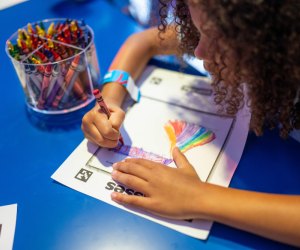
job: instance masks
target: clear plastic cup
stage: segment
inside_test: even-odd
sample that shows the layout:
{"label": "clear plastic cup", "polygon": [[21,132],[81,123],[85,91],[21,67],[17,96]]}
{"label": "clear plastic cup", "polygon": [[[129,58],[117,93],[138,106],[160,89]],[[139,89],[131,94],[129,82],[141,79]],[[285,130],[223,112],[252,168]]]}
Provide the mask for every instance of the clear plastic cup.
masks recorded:
{"label": "clear plastic cup", "polygon": [[13,34],[7,41],[5,49],[14,66],[24,92],[27,106],[31,113],[36,113],[39,118],[47,116],[61,115],[79,110],[87,106],[94,100],[93,89],[98,86],[100,78],[100,72],[94,40],[94,34],[91,28],[82,21],[59,18],[55,19],[48,19],[31,23],[21,28]]}

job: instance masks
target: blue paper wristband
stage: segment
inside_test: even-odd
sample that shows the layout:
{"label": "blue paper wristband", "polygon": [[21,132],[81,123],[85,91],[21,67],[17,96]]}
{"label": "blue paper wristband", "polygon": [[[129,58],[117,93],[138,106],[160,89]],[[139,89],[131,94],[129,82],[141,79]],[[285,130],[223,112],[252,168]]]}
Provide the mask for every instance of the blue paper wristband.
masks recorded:
{"label": "blue paper wristband", "polygon": [[139,102],[141,96],[139,88],[135,85],[134,81],[130,75],[130,74],[124,71],[120,70],[111,70],[105,74],[102,83],[102,85],[112,82],[116,82],[120,84],[125,87],[131,98],[137,102]]}

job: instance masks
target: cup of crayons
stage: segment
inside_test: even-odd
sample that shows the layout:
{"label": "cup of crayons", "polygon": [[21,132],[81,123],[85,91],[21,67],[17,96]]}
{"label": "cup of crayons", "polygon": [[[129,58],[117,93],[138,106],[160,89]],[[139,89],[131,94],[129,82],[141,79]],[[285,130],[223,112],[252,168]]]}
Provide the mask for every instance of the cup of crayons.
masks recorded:
{"label": "cup of crayons", "polygon": [[30,23],[16,31],[6,42],[6,51],[14,66],[24,92],[28,108],[35,113],[50,115],[65,114],[81,109],[89,104],[94,100],[93,89],[98,85],[100,77],[100,73],[94,41],[94,35],[92,30],[83,20],[61,19],[49,19],[36,22]]}

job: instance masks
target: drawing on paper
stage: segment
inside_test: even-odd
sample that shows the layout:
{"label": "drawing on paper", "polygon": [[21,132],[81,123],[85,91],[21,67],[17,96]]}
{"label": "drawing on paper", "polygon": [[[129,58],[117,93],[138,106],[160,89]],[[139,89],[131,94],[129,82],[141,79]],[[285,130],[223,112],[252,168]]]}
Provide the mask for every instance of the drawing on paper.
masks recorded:
{"label": "drawing on paper", "polygon": [[150,160],[159,163],[167,165],[171,163],[174,160],[166,158],[157,154],[150,152],[148,152],[140,148],[128,145],[122,145],[122,146],[115,148],[109,150],[111,151],[122,154],[128,156],[129,156],[132,158],[140,158]]}
{"label": "drawing on paper", "polygon": [[[171,151],[175,144],[183,153],[192,148],[206,144],[214,140],[216,136],[213,132],[209,130],[204,127],[184,121],[178,120],[170,121],[165,124],[164,128],[169,138],[170,142],[170,147]],[[141,148],[135,147],[128,145],[122,145],[122,146],[115,148],[109,150],[111,151],[134,158],[140,158],[149,160],[163,164],[167,165],[171,163],[173,160],[151,152],[148,152]]]}
{"label": "drawing on paper", "polygon": [[[170,143],[170,150],[172,150],[175,145],[179,148],[181,152],[185,152],[192,148],[206,144],[214,140],[216,135],[211,131],[201,126],[184,121],[180,120],[176,120],[172,121],[171,120],[163,126],[168,136]],[[151,152],[148,152],[140,148],[128,145],[124,145],[110,150],[133,158],[141,158],[150,160],[167,165],[171,163],[172,160]]]}
{"label": "drawing on paper", "polygon": [[192,148],[206,144],[214,140],[216,135],[211,131],[201,126],[184,121],[180,120],[176,120],[172,121],[169,121],[164,127],[167,134],[171,143],[170,148],[171,151],[175,145],[179,148],[181,152],[185,152]]}
{"label": "drawing on paper", "polygon": [[[167,135],[170,145],[170,152],[176,144],[183,153],[195,147],[201,146],[213,141],[216,137],[214,133],[206,128],[202,126],[191,123],[181,120],[170,120],[164,125],[164,129]],[[100,147],[96,151],[86,164],[86,166],[98,169],[107,173],[110,173],[112,170],[111,165],[115,162],[119,161],[123,159],[120,155],[127,156],[133,158],[138,158],[150,160],[161,164],[168,165],[173,162],[173,159],[162,155],[144,150],[143,148],[130,145],[119,145],[121,146],[111,149],[106,149],[106,152],[110,152],[106,159],[103,159],[103,154],[101,158]]]}

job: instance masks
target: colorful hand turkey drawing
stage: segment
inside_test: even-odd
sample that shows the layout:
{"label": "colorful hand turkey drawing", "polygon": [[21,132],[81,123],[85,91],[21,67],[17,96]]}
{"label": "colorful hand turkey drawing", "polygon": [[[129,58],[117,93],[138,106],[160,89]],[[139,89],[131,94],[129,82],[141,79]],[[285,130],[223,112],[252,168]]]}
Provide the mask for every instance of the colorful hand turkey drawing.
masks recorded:
{"label": "colorful hand turkey drawing", "polygon": [[[216,135],[211,131],[201,126],[194,124],[188,123],[184,121],[180,120],[169,121],[169,122],[165,124],[164,128],[168,136],[170,143],[170,152],[175,145],[184,153],[185,152],[192,148],[206,144],[214,140]],[[110,150],[134,158],[141,158],[150,160],[167,165],[171,163],[173,160],[159,155],[154,153],[145,151],[142,148],[134,147],[128,145],[124,145]]]}

